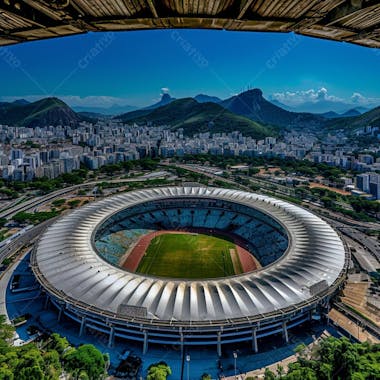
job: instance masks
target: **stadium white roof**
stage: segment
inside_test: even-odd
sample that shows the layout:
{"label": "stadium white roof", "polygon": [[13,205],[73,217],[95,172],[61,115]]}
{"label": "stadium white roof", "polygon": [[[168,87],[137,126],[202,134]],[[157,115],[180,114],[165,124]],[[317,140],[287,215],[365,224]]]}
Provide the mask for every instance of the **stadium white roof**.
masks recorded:
{"label": "stadium white roof", "polygon": [[[166,187],[129,192],[92,203],[61,218],[44,233],[39,242],[35,255],[40,280],[43,285],[69,302],[83,304],[117,316],[127,307],[145,309],[147,319],[170,321],[214,321],[257,316],[285,309],[312,299],[323,279],[330,286],[340,277],[345,263],[345,249],[337,233],[323,220],[298,206],[266,196],[234,190],[215,188],[183,187]],[[286,227],[291,242],[287,252],[276,262],[260,270],[226,278],[203,280],[164,279],[131,273],[107,263],[97,254],[92,241],[94,230],[112,214],[139,203],[163,199],[169,197],[206,197],[244,204],[271,215]]]}

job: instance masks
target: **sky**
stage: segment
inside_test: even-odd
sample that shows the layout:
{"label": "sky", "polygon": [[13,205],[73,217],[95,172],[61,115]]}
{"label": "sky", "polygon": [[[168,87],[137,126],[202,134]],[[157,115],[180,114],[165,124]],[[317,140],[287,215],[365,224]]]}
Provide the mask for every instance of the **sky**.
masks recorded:
{"label": "sky", "polygon": [[249,88],[257,87],[262,89],[267,99],[276,100],[294,109],[311,108],[324,104],[328,107],[336,105],[336,109],[343,108],[342,104],[359,105],[370,108],[380,104],[380,50],[372,49],[355,45],[300,36],[290,33],[271,33],[194,30],[155,30],[151,31],[94,33],[32,42],[0,48],[0,99],[7,102],[21,97],[32,101],[47,96],[57,96],[72,106],[85,106],[108,107],[112,105],[122,105],[145,106],[157,101],[163,92],[169,92],[173,97],[180,98],[204,93],[222,98],[227,98]]}

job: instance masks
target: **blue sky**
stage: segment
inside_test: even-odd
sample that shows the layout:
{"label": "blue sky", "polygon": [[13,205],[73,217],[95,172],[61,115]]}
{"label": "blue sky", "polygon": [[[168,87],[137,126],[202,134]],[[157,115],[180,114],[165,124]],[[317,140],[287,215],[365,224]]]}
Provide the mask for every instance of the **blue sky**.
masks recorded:
{"label": "blue sky", "polygon": [[157,30],[135,32],[97,33],[33,42],[0,48],[0,98],[6,100],[22,97],[30,99],[46,96],[59,96],[72,105],[95,105],[128,104],[140,106],[150,104],[158,99],[162,91],[169,91],[172,96],[179,98],[204,93],[226,98],[249,87],[260,87],[267,98],[276,99],[295,108],[304,103],[315,103],[321,101],[341,102],[374,106],[380,104],[380,51],[353,45],[287,34],[257,33],[196,30]]}

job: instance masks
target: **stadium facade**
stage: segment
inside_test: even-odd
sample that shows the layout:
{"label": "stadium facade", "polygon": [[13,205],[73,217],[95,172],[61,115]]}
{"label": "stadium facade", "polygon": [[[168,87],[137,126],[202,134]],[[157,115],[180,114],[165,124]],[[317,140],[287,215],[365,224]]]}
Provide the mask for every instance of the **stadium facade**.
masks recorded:
{"label": "stadium facade", "polygon": [[[61,218],[42,235],[32,254],[32,268],[47,296],[47,300],[57,308],[59,320],[64,315],[79,323],[80,336],[88,329],[107,334],[109,346],[114,344],[115,337],[141,342],[145,353],[149,344],[179,345],[182,349],[185,345],[215,345],[220,356],[223,344],[251,341],[253,350],[258,352],[258,339],[282,332],[285,341],[288,341],[288,329],[319,316],[326,311],[329,300],[343,282],[347,263],[346,250],[339,236],[326,222],[301,207],[267,196],[227,189],[199,187],[165,187],[129,192],[92,203]],[[242,238],[264,267],[255,271],[222,278],[192,280],[161,278],[133,273],[118,267],[99,254],[96,243],[109,233],[129,228],[179,229],[198,227],[231,232]]]}

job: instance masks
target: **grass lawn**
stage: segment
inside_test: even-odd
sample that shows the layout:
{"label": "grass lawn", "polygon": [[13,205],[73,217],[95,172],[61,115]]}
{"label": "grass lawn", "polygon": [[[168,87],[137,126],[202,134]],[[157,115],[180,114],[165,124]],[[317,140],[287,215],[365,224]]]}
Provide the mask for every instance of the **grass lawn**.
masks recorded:
{"label": "grass lawn", "polygon": [[230,253],[230,249],[235,249],[235,244],[222,238],[203,234],[193,234],[187,233],[172,234],[168,233],[157,236],[151,242],[144,256],[140,262],[136,272],[139,273],[165,277],[194,279],[207,278],[213,278],[234,275],[234,268]]}

